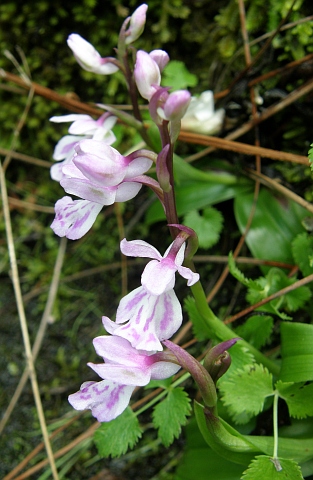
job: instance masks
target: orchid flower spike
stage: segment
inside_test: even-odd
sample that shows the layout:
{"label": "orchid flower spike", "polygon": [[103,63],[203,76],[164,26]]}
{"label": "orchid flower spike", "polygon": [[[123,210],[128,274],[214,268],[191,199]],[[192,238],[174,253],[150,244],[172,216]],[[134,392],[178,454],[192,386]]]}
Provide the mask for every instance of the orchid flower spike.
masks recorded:
{"label": "orchid flower spike", "polygon": [[102,58],[98,51],[87,41],[78,34],[72,33],[74,34],[69,35],[67,42],[69,46],[73,52],[75,58],[81,67],[90,72],[105,75],[112,74],[118,71],[119,67],[114,63],[116,60],[110,57]]}
{"label": "orchid flower spike", "polygon": [[106,363],[101,364],[87,363],[103,380],[99,382],[88,381],[84,383],[79,391],[69,396],[69,402],[77,410],[91,409],[93,416],[95,416],[99,422],[107,422],[115,418],[123,412],[128,404],[132,393],[136,386],[143,386],[148,384],[151,379],[166,379],[177,373],[181,366],[172,361],[175,357],[170,358],[168,354],[164,352],[153,354],[142,351],[140,352],[131,346],[129,342],[123,338],[115,336],[101,336],[94,339],[93,343],[97,354],[102,357]]}

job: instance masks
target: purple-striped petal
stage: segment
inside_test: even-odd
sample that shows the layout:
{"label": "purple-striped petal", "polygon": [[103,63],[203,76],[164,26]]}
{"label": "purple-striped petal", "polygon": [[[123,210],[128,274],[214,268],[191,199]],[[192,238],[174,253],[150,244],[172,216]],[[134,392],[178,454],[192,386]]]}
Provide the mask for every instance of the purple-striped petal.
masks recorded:
{"label": "purple-striped petal", "polygon": [[131,395],[135,387],[133,386],[120,385],[111,381],[104,380],[100,382],[92,382],[92,381],[83,383],[79,391],[69,396],[69,403],[77,410],[91,409],[93,416],[100,422],[109,422],[121,414],[127,407],[129,403]]}
{"label": "purple-striped petal", "polygon": [[94,223],[96,218],[103,206],[95,203],[84,200],[77,200],[73,201],[71,197],[66,196],[56,202],[55,209],[56,215],[51,227],[57,235],[61,237],[65,236],[70,239],[75,240],[80,238],[87,233]]}

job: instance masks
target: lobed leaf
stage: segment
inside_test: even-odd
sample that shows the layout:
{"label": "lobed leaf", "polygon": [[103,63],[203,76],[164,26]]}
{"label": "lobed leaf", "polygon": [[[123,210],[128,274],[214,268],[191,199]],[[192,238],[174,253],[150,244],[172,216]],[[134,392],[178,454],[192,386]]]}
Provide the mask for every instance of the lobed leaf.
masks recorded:
{"label": "lobed leaf", "polygon": [[247,365],[241,370],[236,371],[225,381],[218,385],[222,396],[221,399],[236,423],[242,423],[241,415],[244,413],[244,421],[248,420],[262,411],[265,399],[273,394],[272,376],[264,366],[255,364],[253,365]]}
{"label": "lobed leaf", "polygon": [[313,396],[313,383],[306,385],[303,383],[295,383],[289,382],[285,383],[281,381],[278,381],[275,386],[279,393],[279,396],[285,400],[288,406],[290,416],[297,418],[305,418],[308,416],[313,416],[313,404],[312,400]]}
{"label": "lobed leaf", "polygon": [[163,444],[167,447],[181,434],[181,427],[187,423],[187,417],[191,412],[190,400],[187,394],[182,388],[178,387],[176,388],[170,389],[166,398],[156,406],[153,412],[153,424],[158,430],[158,434]]}
{"label": "lobed leaf", "polygon": [[256,457],[251,463],[248,468],[240,479],[245,480],[303,480],[301,470],[298,464],[292,460],[280,458],[276,459],[266,456],[261,455]]}
{"label": "lobed leaf", "polygon": [[203,210],[202,216],[197,210],[191,211],[185,215],[184,224],[193,229],[197,234],[199,242],[199,246],[206,249],[210,248],[218,242],[220,234],[223,224],[223,217],[221,213],[216,209],[212,207],[208,207]]}
{"label": "lobed leaf", "polygon": [[95,432],[94,439],[100,456],[104,458],[110,457],[118,457],[126,453],[129,448],[133,448],[143,433],[136,416],[129,406],[120,416],[108,423],[102,423],[98,430]]}

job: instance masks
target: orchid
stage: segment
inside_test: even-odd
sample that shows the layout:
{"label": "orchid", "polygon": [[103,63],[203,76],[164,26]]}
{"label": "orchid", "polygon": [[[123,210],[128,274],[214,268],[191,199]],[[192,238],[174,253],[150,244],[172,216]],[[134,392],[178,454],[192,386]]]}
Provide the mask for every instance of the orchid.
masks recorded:
{"label": "orchid", "polygon": [[147,385],[151,379],[164,379],[169,377],[176,373],[180,368],[175,359],[171,354],[166,352],[151,354],[143,351],[139,352],[134,348],[130,344],[126,339],[115,336],[101,336],[94,339],[93,343],[97,354],[103,358],[106,363],[102,364],[87,363],[103,380],[99,382],[86,382],[82,384],[80,391],[69,396],[69,401],[74,408],[78,410],[91,409],[93,415],[101,422],[107,422],[115,418],[123,412],[128,404],[132,393],[135,387]]}
{"label": "orchid", "polygon": [[224,109],[214,110],[214,97],[212,91],[203,91],[199,97],[191,97],[191,102],[182,121],[181,125],[183,129],[200,133],[212,135],[220,132],[224,119],[225,113]]}
{"label": "orchid", "polygon": [[125,32],[125,41],[126,45],[132,43],[139,38],[143,31],[146,21],[146,12],[148,8],[147,4],[143,4],[138,7],[130,17],[130,24],[129,28]]}
{"label": "orchid", "polygon": [[64,166],[62,170],[65,177],[59,182],[67,193],[75,195],[83,199],[74,201],[67,196],[58,201],[55,206],[56,216],[51,226],[55,233],[61,236],[65,236],[70,239],[77,239],[84,235],[91,227],[96,217],[104,205],[110,205],[116,202],[124,202],[136,196],[142,185],[142,174],[148,170],[152,164],[152,155],[147,151],[137,151],[125,157],[120,155],[118,151],[102,142],[94,140],[83,140],[74,147],[76,152],[70,164]]}
{"label": "orchid", "polygon": [[133,347],[149,351],[162,350],[161,341],[171,338],[181,325],[182,321],[182,309],[174,291],[175,277],[176,270],[188,281],[188,285],[192,285],[198,281],[199,275],[193,272],[188,268],[182,266],[185,247],[184,243],[179,249],[174,242],[166,251],[164,257],[152,246],[142,240],[128,241],[124,239],[121,243],[121,250],[124,255],[155,258],[147,264],[141,277],[142,285],[121,299],[117,310],[116,322],[112,322],[108,317],[103,317],[104,326],[109,333],[128,339]]}
{"label": "orchid", "polygon": [[165,51],[159,50],[155,50],[149,53],[139,50],[136,57],[136,62],[134,72],[134,76],[138,90],[143,98],[150,100],[153,95],[158,89],[160,87],[161,77],[161,73],[163,69],[169,61],[169,56]]}
{"label": "orchid", "polygon": [[112,74],[118,71],[119,67],[114,63],[115,59],[110,57],[102,58],[98,51],[87,41],[77,34],[73,33],[74,34],[69,35],[67,42],[69,46],[73,52],[75,58],[81,67],[90,72],[96,73],[104,75]]}
{"label": "orchid", "polygon": [[75,153],[74,147],[80,140],[91,138],[97,140],[102,140],[105,144],[110,145],[114,143],[116,138],[111,129],[113,128],[116,122],[117,118],[108,113],[105,113],[95,120],[88,115],[76,114],[72,114],[60,116],[54,116],[49,119],[54,123],[73,122],[68,131],[71,134],[65,136],[60,139],[55,148],[53,156],[54,160],[59,161],[63,160],[62,162],[52,165],[50,170],[51,178],[59,182],[64,176],[62,169],[63,167],[71,162]]}
{"label": "orchid", "polygon": [[182,266],[184,258],[185,244],[182,245],[178,251],[174,241],[166,251],[163,257],[155,248],[146,242],[141,240],[128,241],[124,238],[121,242],[121,250],[124,255],[129,256],[143,257],[152,258],[153,260],[147,264],[142,275],[141,280],[143,286],[151,295],[160,295],[174,288],[175,282],[175,276],[176,270],[183,277],[188,280],[187,285],[191,286],[199,280],[199,274],[193,272],[188,268]]}
{"label": "orchid", "polygon": [[129,341],[133,347],[139,350],[154,351],[163,351],[161,341],[171,338],[181,326],[182,320],[182,310],[181,305],[173,289],[167,291],[161,295],[151,295],[145,288],[141,286],[131,292],[120,300],[116,315],[116,322],[111,321],[108,317],[102,317],[103,324],[108,333],[123,337]]}

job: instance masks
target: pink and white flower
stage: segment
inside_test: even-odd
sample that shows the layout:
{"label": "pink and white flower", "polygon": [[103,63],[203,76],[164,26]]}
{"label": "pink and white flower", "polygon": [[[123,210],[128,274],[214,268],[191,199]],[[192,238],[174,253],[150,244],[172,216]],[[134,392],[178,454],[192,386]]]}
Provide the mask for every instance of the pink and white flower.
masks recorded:
{"label": "pink and white flower", "polygon": [[120,336],[128,340],[132,346],[139,350],[154,351],[163,351],[161,342],[172,337],[182,324],[182,308],[173,289],[175,284],[175,274],[177,270],[186,279],[189,286],[199,281],[199,275],[193,272],[188,268],[181,266],[184,258],[185,243],[178,248],[174,242],[166,251],[164,257],[151,245],[141,240],[129,241],[125,239],[121,241],[121,250],[124,255],[153,258],[146,266],[141,277],[142,285],[122,298],[118,306],[115,323],[107,317],[103,317],[103,323],[108,333]]}
{"label": "pink and white flower", "polygon": [[95,416],[99,422],[107,422],[115,418],[123,412],[128,404],[132,393],[136,386],[143,386],[148,384],[151,379],[164,379],[170,377],[178,371],[181,367],[174,361],[175,357],[168,352],[164,352],[152,354],[144,351],[140,352],[131,346],[129,342],[125,339],[117,336],[101,336],[94,339],[93,343],[97,354],[103,358],[105,363],[101,364],[87,363],[103,380],[99,382],[85,382],[79,391],[69,396],[69,402],[77,410],[91,409],[93,416]]}
{"label": "pink and white flower", "polygon": [[102,141],[109,146],[114,143],[116,138],[112,130],[117,120],[116,117],[108,113],[105,113],[95,120],[88,115],[76,114],[72,114],[60,116],[54,116],[49,119],[54,123],[73,122],[68,131],[70,134],[61,138],[54,149],[53,159],[61,163],[59,163],[52,165],[50,172],[52,179],[60,182],[64,175],[62,170],[64,166],[72,162],[73,157],[75,153],[74,146],[80,141],[84,139],[92,139]]}
{"label": "pink and white flower", "polygon": [[55,206],[56,216],[51,226],[55,233],[61,236],[65,236],[70,239],[77,239],[84,235],[91,227],[103,206],[126,201],[136,196],[142,185],[142,174],[148,170],[153,162],[151,158],[153,153],[145,150],[134,152],[128,156],[124,157],[118,151],[102,142],[94,140],[83,140],[74,147],[76,152],[70,164],[64,166],[62,170],[65,177],[59,182],[67,193],[80,197],[82,200],[73,200],[67,196],[58,201]]}

